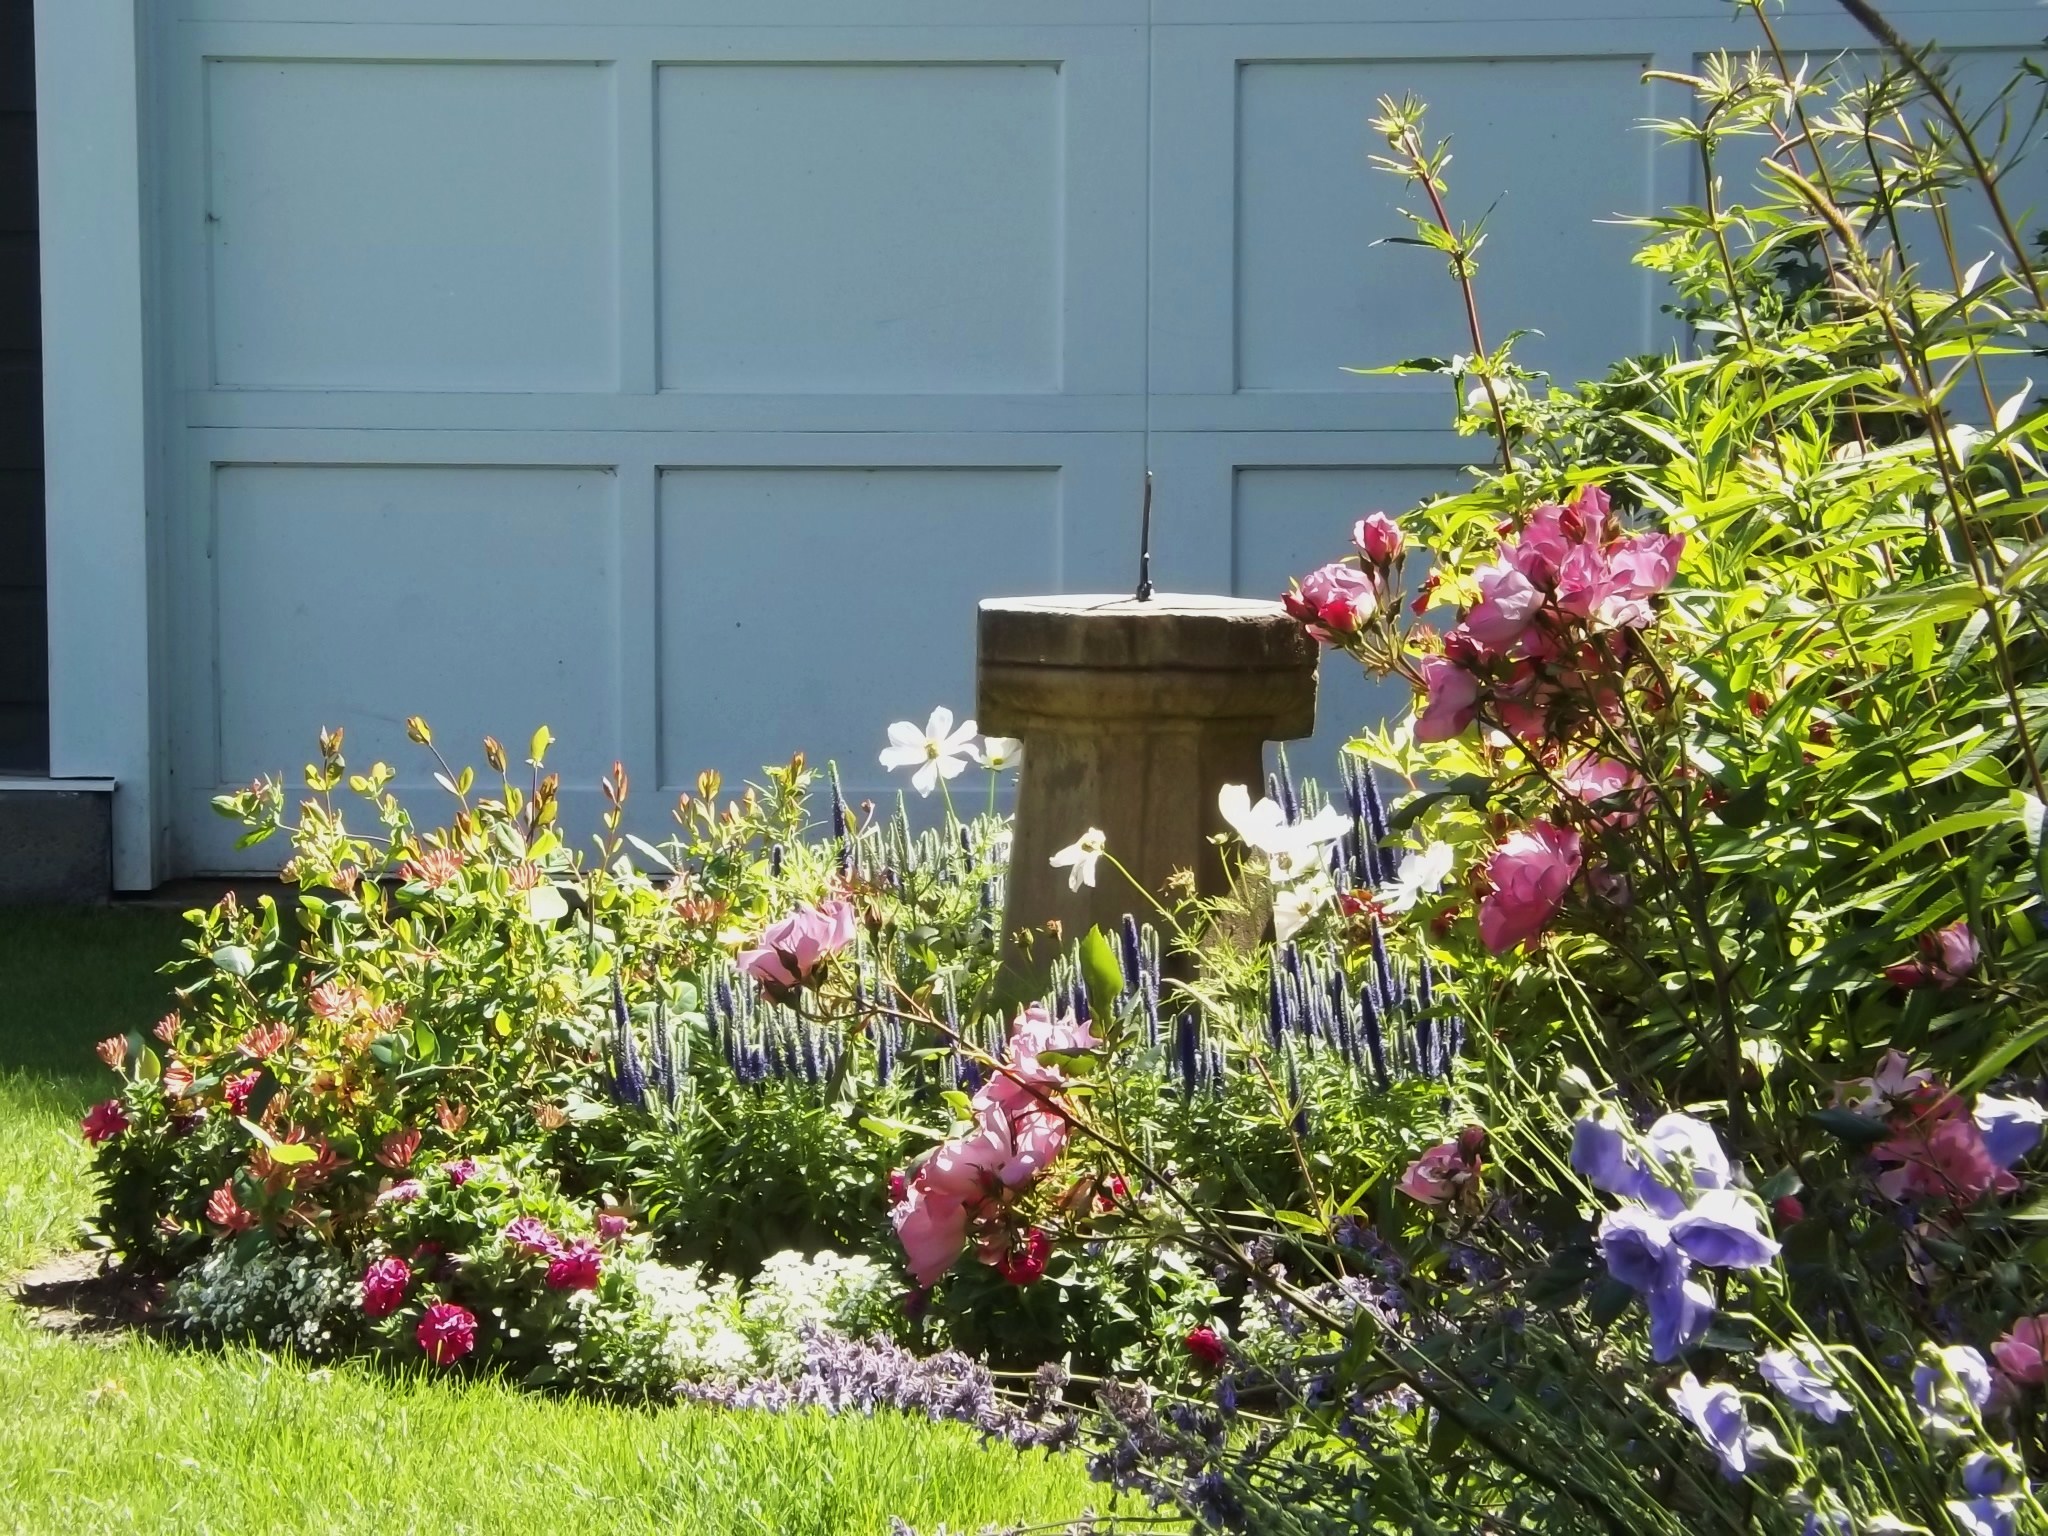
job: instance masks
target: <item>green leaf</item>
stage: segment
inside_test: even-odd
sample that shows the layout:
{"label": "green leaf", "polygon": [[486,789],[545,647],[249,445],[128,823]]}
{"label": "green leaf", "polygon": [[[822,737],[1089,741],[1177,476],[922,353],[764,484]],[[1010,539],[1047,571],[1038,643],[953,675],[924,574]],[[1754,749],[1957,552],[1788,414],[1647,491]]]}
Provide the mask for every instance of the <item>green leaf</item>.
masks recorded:
{"label": "green leaf", "polygon": [[542,725],[534,733],[531,739],[529,761],[533,766],[538,767],[543,764],[547,750],[552,741],[552,735],[548,726]]}
{"label": "green leaf", "polygon": [[2011,1063],[2048,1039],[2048,1021],[2044,1021],[2025,1030],[1991,1050],[1978,1063],[1954,1088],[1958,1095],[1966,1094],[1989,1081]]}
{"label": "green leaf", "polygon": [[439,1048],[438,1037],[428,1024],[418,1023],[413,1026],[412,1033],[413,1039],[412,1050],[415,1058],[423,1062],[432,1061],[438,1056]]}
{"label": "green leaf", "polygon": [[1096,1018],[1106,1020],[1114,1018],[1116,1005],[1124,990],[1124,979],[1115,948],[1099,927],[1092,927],[1079,944],[1080,966],[1091,1010]]}
{"label": "green leaf", "polygon": [[1826,1108],[1809,1112],[1808,1119],[1839,1139],[1858,1147],[1872,1146],[1888,1137],[1892,1133],[1882,1120],[1865,1117],[1845,1108]]}
{"label": "green leaf", "polygon": [[533,887],[525,893],[525,916],[529,921],[539,924],[555,923],[567,915],[570,908],[559,890],[553,883],[545,883]]}
{"label": "green leaf", "polygon": [[273,1162],[282,1167],[296,1166],[316,1161],[318,1154],[317,1149],[305,1143],[278,1142],[273,1141],[268,1151]]}
{"label": "green leaf", "polygon": [[255,967],[254,957],[246,947],[230,945],[215,950],[211,957],[213,964],[220,970],[236,977],[245,979],[252,974]]}
{"label": "green leaf", "polygon": [[1388,824],[1390,834],[1404,831],[1432,807],[1450,799],[1463,798],[1476,809],[1483,809],[1490,801],[1493,788],[1492,780],[1482,775],[1465,774],[1451,780],[1441,789],[1423,792],[1404,797],[1389,811]]}
{"label": "green leaf", "polygon": [[1930,843],[1954,834],[1988,827],[2008,820],[2012,813],[2008,806],[1958,813],[1924,826],[1893,844],[1870,862],[1866,869],[1873,871]]}

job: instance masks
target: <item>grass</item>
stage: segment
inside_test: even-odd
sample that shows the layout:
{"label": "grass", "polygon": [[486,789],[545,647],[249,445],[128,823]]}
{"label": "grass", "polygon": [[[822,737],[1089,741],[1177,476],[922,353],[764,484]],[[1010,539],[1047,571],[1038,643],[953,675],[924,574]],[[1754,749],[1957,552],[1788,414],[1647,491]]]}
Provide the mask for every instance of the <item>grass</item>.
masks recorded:
{"label": "grass", "polygon": [[[867,1536],[900,1515],[921,1530],[1069,1520],[1097,1494],[1078,1461],[982,1447],[968,1430],[890,1415],[868,1419],[724,1412],[694,1407],[634,1409],[539,1397],[489,1382],[456,1383],[345,1366],[325,1369],[247,1349],[201,1352],[134,1336],[111,1344],[55,1337],[18,1308],[0,1301],[0,1529],[31,1534],[131,1529],[162,1533],[492,1533],[542,1527],[598,1533],[689,1532],[694,1536]],[[76,1117],[109,1083],[90,1052],[97,1038],[152,1022],[169,1004],[156,967],[174,954],[182,924],[159,910],[0,914],[0,1276],[69,1241],[91,1202]]]}

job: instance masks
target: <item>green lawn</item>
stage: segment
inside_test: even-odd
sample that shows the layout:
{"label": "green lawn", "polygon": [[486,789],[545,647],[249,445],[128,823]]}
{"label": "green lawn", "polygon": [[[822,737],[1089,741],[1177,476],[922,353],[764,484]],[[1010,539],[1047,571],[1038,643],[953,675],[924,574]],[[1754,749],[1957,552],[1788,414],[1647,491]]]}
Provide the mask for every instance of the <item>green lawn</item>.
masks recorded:
{"label": "green lawn", "polygon": [[[783,1536],[886,1532],[892,1514],[926,1530],[1069,1519],[1100,1495],[1078,1461],[981,1448],[970,1431],[892,1416],[835,1420],[809,1415],[730,1414],[695,1408],[632,1410],[536,1397],[489,1384],[456,1385],[347,1367],[321,1370],[252,1350],[204,1352],[133,1338],[109,1345],[56,1338],[11,1303],[0,1308],[0,1530],[33,1533],[489,1533],[535,1529]],[[152,1022],[169,1004],[155,968],[174,953],[182,924],[162,911],[0,914],[0,1257],[1,1276],[68,1242],[89,1202],[76,1118],[110,1083],[90,1053],[97,1038]]]}

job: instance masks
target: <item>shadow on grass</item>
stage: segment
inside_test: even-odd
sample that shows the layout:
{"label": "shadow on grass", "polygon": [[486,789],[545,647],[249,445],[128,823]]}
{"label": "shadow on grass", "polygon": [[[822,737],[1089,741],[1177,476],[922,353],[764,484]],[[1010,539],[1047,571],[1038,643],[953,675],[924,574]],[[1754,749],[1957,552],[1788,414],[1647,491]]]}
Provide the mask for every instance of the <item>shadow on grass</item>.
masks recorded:
{"label": "shadow on grass", "polygon": [[189,930],[181,915],[158,908],[114,907],[95,909],[0,909],[0,1074],[14,1068],[46,1078],[90,1079],[102,1070],[93,1053],[94,1043],[110,1035],[148,1029],[172,1005],[170,983],[158,970],[180,954],[180,943]]}

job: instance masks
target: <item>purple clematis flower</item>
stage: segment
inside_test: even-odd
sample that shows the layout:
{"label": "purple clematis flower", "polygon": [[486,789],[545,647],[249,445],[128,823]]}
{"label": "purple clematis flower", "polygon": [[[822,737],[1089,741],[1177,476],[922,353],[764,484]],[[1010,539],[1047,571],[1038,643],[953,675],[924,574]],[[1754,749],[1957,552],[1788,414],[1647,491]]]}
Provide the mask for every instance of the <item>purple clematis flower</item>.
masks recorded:
{"label": "purple clematis flower", "polygon": [[1697,1282],[1686,1280],[1676,1285],[1648,1293],[1646,1300],[1650,1321],[1650,1337],[1653,1359],[1660,1363],[1667,1363],[1699,1341],[1706,1331],[1715,1313],[1715,1302],[1710,1292]]}
{"label": "purple clematis flower", "polygon": [[1766,1431],[1753,1429],[1748,1423],[1742,1401],[1735,1389],[1724,1383],[1702,1384],[1689,1371],[1669,1393],[1678,1414],[1693,1426],[1720,1463],[1723,1475],[1732,1481],[1741,1479],[1758,1456],[1777,1450],[1775,1439]]}
{"label": "purple clematis flower", "polygon": [[1603,1217],[1597,1238],[1611,1276],[1638,1292],[1648,1295],[1682,1285],[1689,1268],[1688,1260],[1673,1239],[1671,1223],[1641,1207],[1625,1207]]}
{"label": "purple clematis flower", "polygon": [[1714,1268],[1749,1269],[1765,1266],[1779,1252],[1780,1244],[1763,1233],[1759,1208],[1733,1189],[1711,1188],[1700,1195],[1691,1210],[1670,1223],[1671,1238],[1695,1261]]}
{"label": "purple clematis flower", "polygon": [[2048,1122],[2048,1109],[2032,1099],[1980,1095],[1976,1101],[1973,1118],[1992,1161],[2002,1169],[2009,1169],[2038,1145],[2043,1137],[2044,1122]]}
{"label": "purple clematis flower", "polygon": [[1824,1358],[1808,1348],[1796,1351],[1789,1349],[1768,1350],[1758,1357],[1758,1368],[1767,1383],[1792,1407],[1830,1424],[1854,1409],[1851,1401],[1832,1384],[1832,1375],[1823,1373]]}
{"label": "purple clematis flower", "polygon": [[1961,1467],[1960,1479],[1964,1488],[1969,1494],[1979,1497],[1991,1497],[2012,1492],[2016,1484],[2016,1479],[2006,1459],[1988,1452],[1979,1451],[1966,1458]]}

